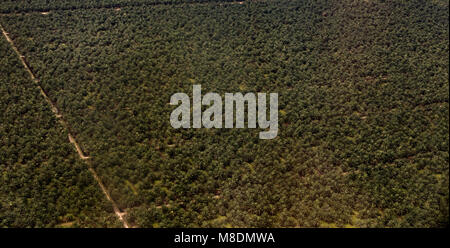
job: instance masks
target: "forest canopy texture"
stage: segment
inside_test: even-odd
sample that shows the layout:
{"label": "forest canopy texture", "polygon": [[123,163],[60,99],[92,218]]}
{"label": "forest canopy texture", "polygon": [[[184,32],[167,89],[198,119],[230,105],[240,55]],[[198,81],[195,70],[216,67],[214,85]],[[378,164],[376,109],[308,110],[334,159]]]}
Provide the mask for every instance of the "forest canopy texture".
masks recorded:
{"label": "forest canopy texture", "polygon": [[[449,6],[447,0],[324,0],[192,1],[188,0],[22,1],[0,0],[0,22],[51,100],[58,107],[84,152],[91,157],[87,166],[68,139],[68,131],[57,120],[5,37],[0,40],[0,227],[121,227],[113,209],[87,167],[92,166],[129,223],[137,227],[443,227],[449,224]],[[276,139],[262,140],[258,138],[259,129],[174,129],[170,124],[170,114],[175,107],[169,104],[171,94],[183,91],[191,96],[193,84],[201,84],[203,92],[275,92],[279,94],[279,131]]]}

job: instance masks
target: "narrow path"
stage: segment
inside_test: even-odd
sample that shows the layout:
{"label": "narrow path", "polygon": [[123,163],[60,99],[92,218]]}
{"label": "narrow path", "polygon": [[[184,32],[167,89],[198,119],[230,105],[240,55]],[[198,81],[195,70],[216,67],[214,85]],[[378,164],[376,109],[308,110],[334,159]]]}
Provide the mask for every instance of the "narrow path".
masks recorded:
{"label": "narrow path", "polygon": [[0,23],[0,28],[3,35],[10,44],[12,48],[19,58],[22,64],[30,76],[33,82],[35,82],[40,91],[41,94],[50,106],[52,111],[61,124],[66,130],[68,134],[69,141],[74,145],[80,158],[85,161],[88,166],[89,170],[99,185],[106,197],[111,203],[114,211],[117,216],[122,223],[125,228],[129,228],[129,225],[127,221],[124,216],[127,213],[120,211],[120,210],[115,202],[111,197],[106,188],[100,179],[96,172],[92,167],[89,160],[87,160],[91,157],[85,155],[82,150],[79,144],[74,137],[70,131],[68,123],[64,120],[62,115],[58,109],[55,103],[53,103],[39,83],[39,80],[35,76],[29,67],[24,58],[18,50],[14,43],[10,38],[8,33],[5,30]]}
{"label": "narrow path", "polygon": [[123,225],[125,228],[129,228],[129,225],[127,221],[124,216],[126,213],[119,210],[119,209],[114,201],[109,194],[106,188],[101,181],[96,172],[92,167],[92,166],[87,167],[92,174],[95,179],[98,183],[103,192],[106,196],[106,197],[112,204],[113,209],[115,213],[123,224]]}
{"label": "narrow path", "polygon": [[81,149],[76,141],[70,133],[68,135],[69,141],[73,144],[74,144],[75,147],[78,153],[79,157],[83,160],[89,159],[90,157],[84,155]]}

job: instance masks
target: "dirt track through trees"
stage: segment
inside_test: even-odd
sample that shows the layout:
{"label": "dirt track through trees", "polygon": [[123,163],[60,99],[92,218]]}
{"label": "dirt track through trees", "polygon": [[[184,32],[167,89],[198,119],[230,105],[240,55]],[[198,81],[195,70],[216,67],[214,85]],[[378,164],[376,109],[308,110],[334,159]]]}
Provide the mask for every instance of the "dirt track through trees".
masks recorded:
{"label": "dirt track through trees", "polygon": [[114,211],[117,216],[122,223],[125,228],[129,228],[129,225],[127,221],[124,216],[127,213],[120,211],[120,210],[115,202],[111,197],[106,188],[95,171],[90,163],[90,157],[85,155],[80,146],[71,132],[68,123],[64,120],[62,115],[58,109],[55,103],[51,101],[44,89],[40,86],[39,81],[35,76],[29,67],[24,58],[15,45],[2,25],[0,23],[0,28],[3,35],[10,44],[12,48],[19,58],[22,64],[30,76],[32,80],[36,84],[45,100],[46,100],[55,116],[68,133],[69,140],[74,146],[80,158],[88,164],[88,169],[91,173],[94,178],[97,182],[108,200],[112,205]]}

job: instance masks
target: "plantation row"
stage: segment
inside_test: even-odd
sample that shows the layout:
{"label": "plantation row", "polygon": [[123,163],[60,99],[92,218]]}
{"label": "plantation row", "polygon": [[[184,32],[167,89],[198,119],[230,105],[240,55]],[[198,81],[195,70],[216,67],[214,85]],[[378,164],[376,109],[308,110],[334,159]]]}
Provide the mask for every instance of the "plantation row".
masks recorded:
{"label": "plantation row", "polygon": [[[92,9],[19,16],[3,16],[0,20],[30,64],[49,96],[65,115],[83,148],[93,159],[93,165],[120,207],[128,212],[128,221],[142,227],[230,227],[334,227],[434,227],[448,224],[449,160],[448,4],[444,1],[301,1],[247,2],[241,5],[200,5],[123,7],[121,11]],[[169,104],[171,94],[179,92],[192,93],[192,84],[202,84],[202,92],[277,92],[279,96],[279,134],[274,140],[259,140],[257,129],[175,129],[170,126],[170,114],[175,107]]]}
{"label": "plantation row", "polygon": [[60,0],[56,1],[40,0],[0,0],[0,13],[15,13],[39,11],[40,12],[55,10],[67,10],[95,8],[114,8],[149,5],[170,5],[181,4],[204,3],[223,3],[237,1],[235,0],[104,0],[100,1],[96,0]]}

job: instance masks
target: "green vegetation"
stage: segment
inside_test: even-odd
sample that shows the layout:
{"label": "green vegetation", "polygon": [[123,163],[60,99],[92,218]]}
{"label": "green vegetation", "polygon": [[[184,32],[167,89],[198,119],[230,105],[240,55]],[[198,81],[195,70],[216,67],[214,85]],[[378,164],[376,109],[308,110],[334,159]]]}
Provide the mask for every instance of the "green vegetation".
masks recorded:
{"label": "green vegetation", "polygon": [[38,11],[65,10],[72,10],[82,8],[117,8],[129,6],[158,5],[187,4],[222,2],[232,2],[237,0],[130,0],[80,0],[60,0],[56,1],[40,0],[0,0],[0,13],[16,13]]}
{"label": "green vegetation", "polygon": [[22,227],[81,226],[85,227],[94,226],[117,226],[117,221],[112,212],[112,208],[105,198],[86,168],[86,165],[79,161],[73,147],[68,141],[67,134],[54,116],[38,89],[33,83],[14,52],[3,37],[0,41],[0,95],[0,107],[2,111],[0,115],[0,174],[1,178],[0,189],[0,227]]}
{"label": "green vegetation", "polygon": [[[79,1],[62,1],[69,5],[36,5],[53,11],[47,15],[36,12],[0,16],[0,21],[25,57],[46,91],[64,115],[85,151],[92,157],[92,164],[131,223],[143,227],[438,227],[448,225],[449,185],[449,9],[447,1],[383,1],[379,0],[293,1],[248,1],[243,4],[201,4],[121,5],[121,9],[75,9],[83,5],[70,5]],[[175,107],[168,104],[172,93],[183,92],[190,94],[194,83],[202,85],[203,92],[279,92],[279,136],[272,140],[259,140],[257,129],[173,129],[170,125],[170,113]],[[84,186],[75,186],[73,201],[96,196],[87,209],[90,214],[95,212],[101,193],[83,165],[75,159],[59,163],[55,172],[69,173],[68,178],[83,177]],[[32,166],[41,166],[54,160],[77,156],[56,121],[41,132],[53,132],[63,138],[49,145],[45,156],[32,149],[19,152],[31,160],[38,159]],[[15,168],[15,154],[48,136],[36,131],[11,145],[3,141],[7,131],[1,131],[1,162],[3,177],[10,177],[6,168]],[[11,80],[24,74],[12,74],[8,66],[0,69],[2,81],[7,74],[11,79],[1,84],[3,95],[13,98],[18,96],[12,90],[26,80]],[[2,217],[31,206],[19,201],[14,208],[1,207],[0,224],[9,225]],[[20,108],[35,108],[36,104],[24,104],[32,98],[44,105],[37,91],[24,96]],[[19,182],[33,183],[30,173],[9,179],[11,184]],[[25,5],[9,5],[1,9],[6,12],[26,9]],[[2,117],[1,125],[20,128],[16,121]],[[25,113],[15,112],[23,125],[39,125],[23,117]],[[22,216],[33,223],[39,220],[40,208],[35,207],[36,216]],[[51,112],[42,106],[31,113],[51,116]],[[49,193],[34,190],[29,197],[40,198]],[[10,197],[19,196],[21,192],[7,187]],[[82,211],[84,205],[72,205],[72,209]],[[95,1],[80,1],[90,7]],[[61,6],[74,6],[71,11]],[[99,219],[98,226],[107,224]],[[57,185],[53,190],[65,190]]]}

